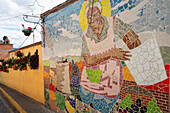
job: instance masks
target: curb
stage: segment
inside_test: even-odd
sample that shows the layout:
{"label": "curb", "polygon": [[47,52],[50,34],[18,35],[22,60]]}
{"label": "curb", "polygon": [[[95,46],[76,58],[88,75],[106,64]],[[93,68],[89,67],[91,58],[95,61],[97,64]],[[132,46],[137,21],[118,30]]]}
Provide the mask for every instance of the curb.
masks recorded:
{"label": "curb", "polygon": [[9,101],[20,113],[27,113],[14,99],[9,95],[0,87],[0,90]]}

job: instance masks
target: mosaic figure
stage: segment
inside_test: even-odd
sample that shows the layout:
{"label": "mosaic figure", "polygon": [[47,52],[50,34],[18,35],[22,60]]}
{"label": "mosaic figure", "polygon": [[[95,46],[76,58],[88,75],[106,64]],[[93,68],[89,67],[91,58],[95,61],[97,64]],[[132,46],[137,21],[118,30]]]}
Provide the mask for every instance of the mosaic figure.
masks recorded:
{"label": "mosaic figure", "polygon": [[78,88],[79,84],[79,71],[78,67],[74,62],[72,59],[71,73],[71,80],[72,78],[73,87]]}
{"label": "mosaic figure", "polygon": [[101,1],[97,0],[89,0],[88,2],[87,0],[86,10],[86,14],[88,23],[88,27],[85,30],[83,34],[82,43],[82,55],[84,58],[85,62],[80,85],[80,94],[82,101],[88,105],[92,103],[95,108],[101,112],[103,112],[108,113],[112,108],[114,104],[119,97],[120,90],[123,78],[122,71],[122,66],[120,60],[129,60],[130,54],[129,56],[129,51],[125,51],[120,48],[116,48],[114,35],[117,35],[120,39],[124,39],[123,40],[129,49],[133,49],[139,46],[141,43],[134,31],[131,29],[131,25],[127,24],[123,22],[118,18],[114,17],[106,17],[102,16],[102,5]]}

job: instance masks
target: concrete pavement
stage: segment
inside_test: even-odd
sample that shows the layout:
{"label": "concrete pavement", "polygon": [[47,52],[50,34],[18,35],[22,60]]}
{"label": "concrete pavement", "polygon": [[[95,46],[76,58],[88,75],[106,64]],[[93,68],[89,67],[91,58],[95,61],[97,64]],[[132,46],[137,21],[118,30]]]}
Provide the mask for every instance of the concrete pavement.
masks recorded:
{"label": "concrete pavement", "polygon": [[14,112],[10,107],[10,106],[6,100],[3,94],[0,92],[0,112],[3,113],[14,113]]}
{"label": "concrete pavement", "polygon": [[[20,108],[19,109],[21,109],[20,113],[21,112],[34,113],[55,113],[55,112],[45,107],[42,103],[38,102],[27,96],[17,91],[2,84],[0,84],[0,88],[2,88],[7,94],[5,95],[9,95],[12,99],[13,101],[14,99],[14,104],[19,104],[15,107],[22,107]],[[18,110],[19,112],[18,108],[17,108],[16,109]]]}

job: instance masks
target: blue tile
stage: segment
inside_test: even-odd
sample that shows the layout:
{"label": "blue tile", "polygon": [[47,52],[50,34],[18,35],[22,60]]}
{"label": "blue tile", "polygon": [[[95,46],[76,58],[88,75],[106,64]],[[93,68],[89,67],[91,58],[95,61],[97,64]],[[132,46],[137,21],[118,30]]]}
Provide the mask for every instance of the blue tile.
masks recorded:
{"label": "blue tile", "polygon": [[124,4],[124,7],[125,9],[128,8],[128,3]]}
{"label": "blue tile", "polygon": [[117,8],[119,9],[117,10],[122,10],[123,8],[123,6],[121,6]]}
{"label": "blue tile", "polygon": [[132,4],[132,0],[129,0],[129,2],[128,2],[131,6]]}
{"label": "blue tile", "polygon": [[111,13],[112,16],[117,14],[118,13],[118,9],[114,9],[116,10],[112,10]]}
{"label": "blue tile", "polygon": [[117,3],[118,0],[114,0],[114,3]]}
{"label": "blue tile", "polygon": [[119,3],[124,0],[118,0],[118,4]]}
{"label": "blue tile", "polygon": [[143,16],[143,9],[140,13],[140,17]]}
{"label": "blue tile", "polygon": [[129,11],[130,10],[134,7],[136,6],[133,5],[129,7]]}
{"label": "blue tile", "polygon": [[157,15],[159,12],[159,10],[157,10],[156,13]]}
{"label": "blue tile", "polygon": [[123,9],[120,11],[123,12],[125,10]]}
{"label": "blue tile", "polygon": [[134,0],[133,3],[134,5],[136,2],[136,0]]}
{"label": "blue tile", "polygon": [[164,20],[164,16],[163,18],[160,19],[163,20]]}

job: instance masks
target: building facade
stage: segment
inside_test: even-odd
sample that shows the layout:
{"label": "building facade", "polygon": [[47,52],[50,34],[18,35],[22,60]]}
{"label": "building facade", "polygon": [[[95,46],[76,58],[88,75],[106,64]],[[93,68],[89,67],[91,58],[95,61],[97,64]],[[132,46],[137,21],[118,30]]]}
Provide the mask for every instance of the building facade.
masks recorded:
{"label": "building facade", "polygon": [[104,113],[127,113],[125,112],[134,113],[138,112],[145,113],[169,113],[169,95],[170,53],[170,32],[169,21],[168,0],[69,0],[42,14],[44,29],[43,42],[44,46],[43,51],[43,66],[45,90],[45,100],[46,106],[57,112],[67,112],[71,113],[76,112],[88,112],[95,113],[99,112]]}
{"label": "building facade", "polygon": [[8,52],[12,50],[13,50],[13,44],[10,44],[10,40],[8,38],[4,38],[4,40],[0,42],[0,58],[3,59],[8,59],[9,57],[9,56]]}

